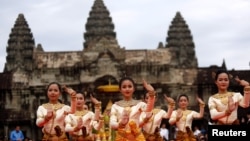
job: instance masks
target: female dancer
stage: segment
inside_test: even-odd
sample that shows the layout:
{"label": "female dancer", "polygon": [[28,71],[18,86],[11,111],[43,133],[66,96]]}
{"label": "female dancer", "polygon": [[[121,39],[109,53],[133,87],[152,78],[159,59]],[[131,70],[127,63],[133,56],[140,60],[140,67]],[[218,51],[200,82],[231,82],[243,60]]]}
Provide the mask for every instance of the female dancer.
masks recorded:
{"label": "female dancer", "polygon": [[48,85],[47,90],[47,95],[49,99],[49,102],[41,105],[39,107],[38,106],[36,123],[38,127],[43,127],[42,132],[43,132],[43,136],[42,141],[68,141],[68,139],[65,133],[65,126],[64,121],[65,117],[68,113],[72,113],[75,112],[76,96],[76,92],[71,89],[65,89],[67,93],[71,95],[71,107],[67,105],[65,105],[59,102],[59,97],[61,94],[61,85],[56,82],[52,82]]}
{"label": "female dancer", "polygon": [[[141,115],[142,111],[152,111],[152,105],[148,105],[145,103],[141,101],[136,100],[132,98],[135,90],[135,85],[134,81],[130,78],[129,77],[125,77],[120,80],[119,84],[120,92],[121,92],[123,96],[123,100],[121,100],[113,104],[111,108],[110,127],[115,130],[116,130],[116,134],[115,141],[145,141],[145,139],[141,131],[141,129],[140,125],[142,121],[139,120]],[[154,89],[149,83],[148,85],[146,81],[143,81],[143,85],[150,95],[154,95],[155,93]],[[147,114],[146,118],[150,118],[152,114]],[[153,104],[153,98],[151,98],[150,104]]]}
{"label": "female dancer", "polygon": [[244,80],[240,80],[237,76],[235,79],[240,85],[244,87],[244,96],[240,95],[242,93],[230,92],[228,90],[230,79],[229,75],[230,76],[228,72],[224,70],[219,70],[215,75],[215,85],[216,83],[219,92],[209,97],[208,104],[210,112],[211,119],[218,122],[215,124],[221,124],[228,125],[235,124],[239,124],[239,122],[237,119],[237,112],[238,106],[240,106],[246,109],[249,105],[250,95],[250,87],[248,82]]}
{"label": "female dancer", "polygon": [[[146,139],[146,141],[163,141],[163,139],[160,135],[159,131],[162,120],[163,119],[169,119],[173,110],[174,110],[175,106],[175,101],[171,98],[164,95],[165,100],[168,102],[168,111],[166,112],[165,110],[161,109],[154,108],[152,112],[153,114],[151,118],[147,121],[144,121],[143,126],[143,133]],[[148,103],[148,101],[149,95],[147,94],[146,93],[145,102]],[[142,113],[142,117],[144,116]]]}
{"label": "female dancer", "polygon": [[[76,112],[72,114],[68,114],[65,119],[66,127],[65,126],[65,131],[70,133],[71,138],[72,136],[72,141],[94,141],[94,137],[92,134],[92,128],[93,126],[95,130],[99,130],[102,126],[103,124],[103,120],[99,120],[99,116],[101,115],[98,115],[98,120],[100,121],[95,120],[95,114],[91,111],[84,109],[85,101],[85,99],[84,94],[80,93],[77,93],[76,96]],[[95,99],[95,102],[97,103],[94,103],[96,107],[99,111],[100,106],[99,102]]]}
{"label": "female dancer", "polygon": [[178,104],[179,108],[177,110],[173,111],[171,116],[169,122],[171,125],[176,124],[176,126],[178,130],[176,136],[176,141],[196,141],[196,139],[191,129],[193,119],[196,118],[202,118],[204,114],[204,107],[205,105],[203,101],[199,98],[197,98],[197,100],[199,103],[200,107],[200,111],[199,113],[195,111],[187,109],[189,103],[189,99],[187,95],[183,94],[181,94],[178,98]]}

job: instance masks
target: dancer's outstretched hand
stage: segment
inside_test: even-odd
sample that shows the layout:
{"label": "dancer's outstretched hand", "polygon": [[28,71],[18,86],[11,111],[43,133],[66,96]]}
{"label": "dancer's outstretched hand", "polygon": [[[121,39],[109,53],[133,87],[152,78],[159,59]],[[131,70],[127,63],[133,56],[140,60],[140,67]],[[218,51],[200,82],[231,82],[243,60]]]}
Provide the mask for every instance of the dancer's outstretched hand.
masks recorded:
{"label": "dancer's outstretched hand", "polygon": [[170,97],[168,97],[165,93],[164,96],[166,102],[167,100],[167,103],[175,103],[174,99]]}
{"label": "dancer's outstretched hand", "polygon": [[154,92],[154,89],[152,85],[147,83],[143,78],[143,85],[145,89],[149,92]]}
{"label": "dancer's outstretched hand", "polygon": [[96,99],[96,98],[92,96],[92,93],[90,96],[91,101],[96,105],[96,104],[100,104],[101,102]]}
{"label": "dancer's outstretched hand", "polygon": [[196,98],[199,104],[205,104],[203,100],[197,96]]}
{"label": "dancer's outstretched hand", "polygon": [[242,86],[249,86],[249,82],[246,81],[242,79],[242,80],[237,76],[236,75],[235,80]]}

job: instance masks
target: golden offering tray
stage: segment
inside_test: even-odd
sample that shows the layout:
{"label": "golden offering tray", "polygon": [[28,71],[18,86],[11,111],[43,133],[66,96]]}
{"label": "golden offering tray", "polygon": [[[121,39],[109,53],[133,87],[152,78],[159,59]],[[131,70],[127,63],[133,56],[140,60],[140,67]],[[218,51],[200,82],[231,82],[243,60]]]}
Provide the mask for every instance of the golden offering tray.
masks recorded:
{"label": "golden offering tray", "polygon": [[102,85],[98,87],[97,86],[98,91],[103,92],[119,92],[119,85],[112,85],[109,81],[109,84],[107,85]]}

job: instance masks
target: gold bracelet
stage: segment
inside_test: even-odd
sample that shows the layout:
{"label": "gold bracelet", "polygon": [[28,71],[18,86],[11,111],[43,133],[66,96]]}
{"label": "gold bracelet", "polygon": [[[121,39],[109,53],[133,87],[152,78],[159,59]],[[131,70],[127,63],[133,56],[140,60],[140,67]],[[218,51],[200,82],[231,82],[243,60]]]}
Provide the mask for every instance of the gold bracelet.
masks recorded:
{"label": "gold bracelet", "polygon": [[175,105],[168,104],[168,107],[174,109],[175,107]]}
{"label": "gold bracelet", "polygon": [[244,91],[250,91],[250,86],[245,86],[244,89]]}
{"label": "gold bracelet", "polygon": [[174,106],[175,106],[175,102],[171,102],[167,105]]}
{"label": "gold bracelet", "polygon": [[199,106],[204,108],[205,106],[205,104],[204,103],[200,103]]}

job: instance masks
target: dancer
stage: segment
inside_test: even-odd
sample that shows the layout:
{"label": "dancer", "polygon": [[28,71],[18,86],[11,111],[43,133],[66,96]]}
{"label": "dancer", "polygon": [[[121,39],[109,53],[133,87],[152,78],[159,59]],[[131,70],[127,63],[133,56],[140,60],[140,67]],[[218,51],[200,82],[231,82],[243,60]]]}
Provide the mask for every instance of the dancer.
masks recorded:
{"label": "dancer", "polygon": [[195,111],[191,110],[188,109],[189,99],[187,95],[185,94],[181,94],[178,98],[178,109],[172,112],[172,114],[169,120],[170,125],[174,125],[175,124],[178,130],[176,136],[176,141],[196,141],[196,139],[194,135],[193,136],[192,127],[191,129],[193,119],[195,119],[202,118],[204,114],[204,110],[205,104],[200,98],[197,98],[200,108],[200,112],[199,113]]}
{"label": "dancer", "polygon": [[[93,112],[86,109],[84,109],[85,101],[85,99],[84,94],[80,93],[77,93],[76,96],[76,112],[72,114],[68,114],[65,119],[66,127],[65,126],[65,131],[70,133],[70,134],[72,141],[94,141],[94,137],[92,133],[92,128],[93,126],[95,130],[99,130],[103,125],[103,120],[102,120],[99,118],[100,114],[98,111],[98,119],[95,119],[95,115]],[[96,99],[92,97],[91,99],[95,100],[94,103],[96,107],[95,109],[101,110],[100,109],[100,102],[96,100]]]}
{"label": "dancer", "polygon": [[228,89],[230,81],[230,76],[228,72],[224,70],[220,70],[218,71],[217,71],[214,78],[215,78],[215,83],[218,89],[218,92],[210,97],[208,101],[208,104],[210,112],[211,119],[215,121],[217,125],[226,125],[239,124],[239,121],[237,116],[237,112],[238,106],[245,108],[249,107],[250,93],[250,87],[248,82],[244,80],[240,80],[239,77],[235,77],[235,79],[240,85],[244,87],[244,96],[242,96],[242,94],[238,92],[232,92],[228,91]]}
{"label": "dancer", "polygon": [[[153,114],[151,118],[147,121],[144,121],[143,124],[143,133],[146,139],[146,141],[163,141],[163,139],[161,135],[160,134],[160,126],[163,119],[169,119],[173,110],[174,110],[175,106],[175,101],[171,98],[164,95],[165,100],[168,104],[168,109],[167,113],[166,111],[162,109],[154,108],[152,112]],[[145,102],[148,103],[148,100],[149,96],[147,93],[145,97]],[[145,116],[143,113],[142,116],[146,117]]]}
{"label": "dancer", "polygon": [[65,117],[68,113],[72,113],[75,112],[76,98],[76,93],[74,90],[66,88],[65,90],[71,97],[71,107],[67,105],[63,104],[59,102],[59,97],[62,93],[62,89],[60,84],[56,82],[51,82],[48,86],[46,90],[48,98],[49,98],[49,102],[41,105],[38,107],[37,114],[36,125],[39,127],[44,127],[42,128],[43,136],[42,141],[55,141],[53,140],[60,141],[68,141],[68,139],[65,133],[65,125],[64,121]]}
{"label": "dancer", "polygon": [[[143,79],[143,84],[145,88],[152,97],[149,102],[148,105],[144,102],[137,100],[133,99],[133,95],[135,91],[135,84],[132,78],[127,77],[120,79],[119,86],[120,92],[121,92],[123,96],[123,100],[114,103],[111,108],[110,127],[115,130],[116,130],[116,134],[115,141],[145,141],[145,139],[141,131],[140,123],[144,121],[140,121],[140,116],[143,111],[146,111],[151,112],[153,108],[151,104],[155,103],[154,102],[154,98],[155,92],[153,87],[145,81]],[[152,112],[151,114],[147,114],[146,118],[150,118],[152,116]]]}

